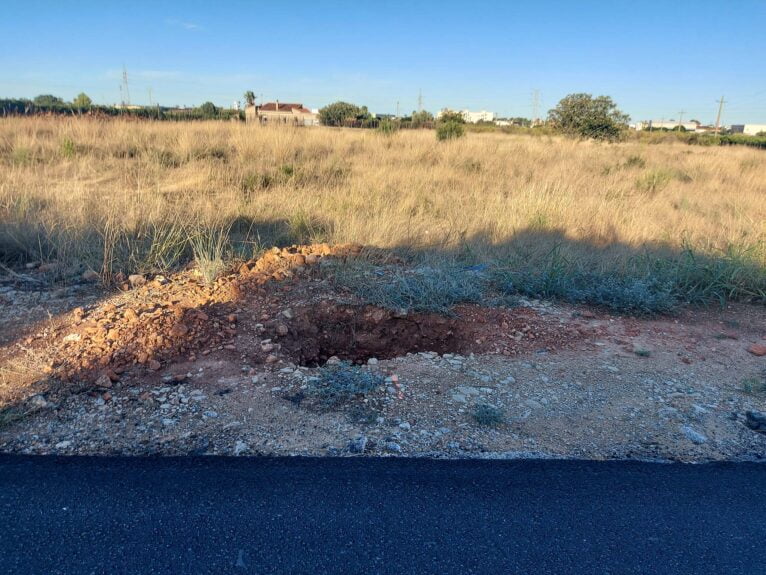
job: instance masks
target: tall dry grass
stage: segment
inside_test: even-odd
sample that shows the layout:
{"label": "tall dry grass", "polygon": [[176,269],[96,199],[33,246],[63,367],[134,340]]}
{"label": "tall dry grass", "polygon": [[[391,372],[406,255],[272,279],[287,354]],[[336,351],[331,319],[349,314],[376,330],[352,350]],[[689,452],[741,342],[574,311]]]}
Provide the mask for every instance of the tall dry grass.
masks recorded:
{"label": "tall dry grass", "polygon": [[29,260],[53,260],[92,268],[104,274],[167,269],[192,257],[188,229],[230,230],[229,254],[245,256],[276,243],[323,240],[481,259],[504,257],[513,252],[530,262],[556,248],[558,256],[600,267],[628,266],[636,254],[670,254],[686,249],[704,256],[738,253],[763,270],[766,265],[766,153],[742,147],[713,148],[673,144],[604,144],[555,138],[472,133],[457,141],[438,143],[432,131],[405,131],[390,135],[361,130],[266,128],[233,123],[153,123],[33,118],[0,120],[0,259],[9,264]]}

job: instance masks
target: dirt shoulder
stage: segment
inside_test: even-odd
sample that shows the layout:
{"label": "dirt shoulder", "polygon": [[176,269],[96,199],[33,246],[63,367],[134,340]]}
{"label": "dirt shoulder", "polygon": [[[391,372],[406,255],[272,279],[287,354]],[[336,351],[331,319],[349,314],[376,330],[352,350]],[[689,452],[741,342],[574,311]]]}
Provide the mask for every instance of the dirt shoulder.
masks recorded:
{"label": "dirt shoulder", "polygon": [[[190,271],[168,278],[127,281],[123,293],[107,294],[83,286],[53,293],[17,284],[1,293],[0,310],[5,331],[0,357],[0,401],[5,406],[0,448],[4,452],[76,454],[310,454],[314,455],[377,454],[447,457],[520,457],[628,458],[697,461],[728,459],[759,460],[766,454],[766,441],[758,415],[766,410],[766,357],[755,354],[766,341],[766,308],[741,304],[703,311],[688,310],[676,317],[645,320],[608,315],[598,311],[538,301],[521,301],[517,307],[458,306],[453,317],[373,308],[335,289],[316,272],[324,259],[352,255],[356,249],[319,246],[275,252],[208,287]],[[343,370],[371,386],[330,401],[316,391],[324,384],[335,385]]]}

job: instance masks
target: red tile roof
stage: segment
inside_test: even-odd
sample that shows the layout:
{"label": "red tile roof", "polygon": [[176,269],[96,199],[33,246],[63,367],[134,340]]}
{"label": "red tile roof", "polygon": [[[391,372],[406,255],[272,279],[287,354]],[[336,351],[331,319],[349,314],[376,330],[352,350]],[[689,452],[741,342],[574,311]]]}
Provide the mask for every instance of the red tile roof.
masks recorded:
{"label": "red tile roof", "polygon": [[268,112],[288,112],[295,111],[303,113],[312,113],[309,109],[305,108],[301,103],[293,103],[269,102],[259,106],[259,111]]}

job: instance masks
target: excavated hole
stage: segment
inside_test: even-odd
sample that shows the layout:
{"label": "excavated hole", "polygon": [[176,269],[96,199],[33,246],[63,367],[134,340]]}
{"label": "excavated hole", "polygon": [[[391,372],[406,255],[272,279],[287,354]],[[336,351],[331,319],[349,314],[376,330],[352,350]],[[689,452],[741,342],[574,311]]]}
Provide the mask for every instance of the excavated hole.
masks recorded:
{"label": "excavated hole", "polygon": [[333,356],[343,360],[361,364],[371,358],[388,359],[403,356],[410,352],[433,351],[440,353],[470,353],[472,340],[464,335],[465,330],[458,319],[429,314],[417,314],[397,315],[388,310],[371,307],[326,306],[313,309],[306,309],[296,316],[297,321],[293,324],[290,337],[282,343],[302,366],[315,367],[323,365]]}

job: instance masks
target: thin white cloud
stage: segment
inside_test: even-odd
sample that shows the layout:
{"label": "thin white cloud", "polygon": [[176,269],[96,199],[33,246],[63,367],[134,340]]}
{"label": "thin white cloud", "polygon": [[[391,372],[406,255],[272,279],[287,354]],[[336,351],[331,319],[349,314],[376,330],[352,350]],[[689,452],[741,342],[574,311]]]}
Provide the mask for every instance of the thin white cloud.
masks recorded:
{"label": "thin white cloud", "polygon": [[193,31],[198,31],[203,29],[201,25],[192,22],[176,20],[166,20],[166,24],[170,26],[182,28],[186,30]]}

